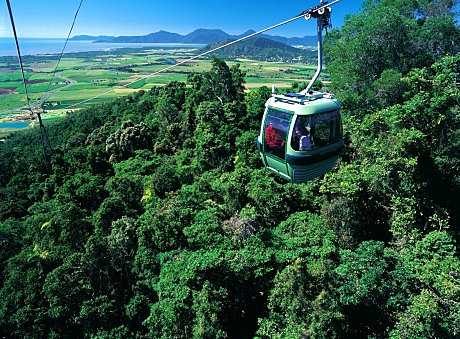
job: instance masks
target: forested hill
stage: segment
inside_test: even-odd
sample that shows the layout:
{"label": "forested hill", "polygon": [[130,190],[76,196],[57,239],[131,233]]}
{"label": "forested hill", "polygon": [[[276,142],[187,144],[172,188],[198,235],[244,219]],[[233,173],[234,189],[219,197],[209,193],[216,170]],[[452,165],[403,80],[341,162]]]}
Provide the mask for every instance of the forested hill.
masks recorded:
{"label": "forested hill", "polygon": [[[265,61],[282,61],[291,62],[293,61],[303,63],[314,63],[316,58],[317,52],[313,51],[308,51],[296,48],[280,42],[276,42],[265,38],[253,38],[228,46],[217,51],[213,54],[219,57],[231,59],[238,58],[246,58]],[[200,53],[205,52],[224,45],[234,40],[224,40],[218,43],[208,45],[200,51]]]}
{"label": "forested hill", "polygon": [[242,70],[215,58],[211,71],[190,74],[187,84],[174,82],[78,112],[47,126],[47,152],[43,150],[38,128],[13,135],[0,144],[0,334],[4,338],[255,338],[454,338],[460,335],[460,261],[458,251],[460,236],[460,91],[457,85],[460,61],[459,30],[447,2],[437,2],[436,12],[430,2],[415,1],[412,9],[407,2],[368,2],[366,11],[347,20],[342,29],[329,33],[326,44],[333,89],[342,104],[346,147],[335,170],[306,184],[288,184],[262,168],[255,145],[268,87],[244,94]]}

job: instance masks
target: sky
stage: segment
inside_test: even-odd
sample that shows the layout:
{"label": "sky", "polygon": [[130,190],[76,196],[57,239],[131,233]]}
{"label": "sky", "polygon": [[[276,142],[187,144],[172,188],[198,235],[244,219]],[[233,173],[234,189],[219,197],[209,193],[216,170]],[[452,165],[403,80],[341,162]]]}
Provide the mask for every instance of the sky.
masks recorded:
{"label": "sky", "polygon": [[[144,35],[162,30],[182,34],[187,34],[199,28],[214,29],[221,29],[227,33],[237,35],[252,29],[258,31],[292,18],[308,8],[319,4],[319,0],[253,0],[216,1],[212,0],[177,0],[173,1],[157,0],[84,0],[71,35],[109,35],[113,36],[132,35]],[[65,38],[68,34],[80,0],[10,0],[17,33],[21,38]],[[316,34],[316,21],[300,19],[268,32],[267,34],[291,37],[299,37]],[[346,15],[359,13],[362,0],[343,0],[332,6],[332,23],[334,27],[341,27]],[[13,37],[9,15],[5,0],[0,2],[0,37]]]}

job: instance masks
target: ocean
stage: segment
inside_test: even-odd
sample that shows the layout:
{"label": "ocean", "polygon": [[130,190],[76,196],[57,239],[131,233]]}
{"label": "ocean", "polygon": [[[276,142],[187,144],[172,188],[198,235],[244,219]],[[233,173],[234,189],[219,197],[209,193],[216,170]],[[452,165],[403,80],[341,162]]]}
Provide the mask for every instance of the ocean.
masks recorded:
{"label": "ocean", "polygon": [[[64,53],[69,53],[93,51],[108,51],[120,48],[141,48],[145,47],[160,48],[178,48],[182,47],[191,48],[198,48],[204,46],[201,44],[189,44],[167,43],[94,43],[91,41],[77,41],[69,40]],[[21,55],[60,54],[65,43],[65,39],[59,38],[39,39],[41,38],[18,38]],[[16,56],[17,52],[14,38],[10,38],[0,37],[0,56]]]}
{"label": "ocean", "polygon": [[9,121],[7,122],[0,122],[0,129],[19,129],[29,127],[29,122],[23,122]]}

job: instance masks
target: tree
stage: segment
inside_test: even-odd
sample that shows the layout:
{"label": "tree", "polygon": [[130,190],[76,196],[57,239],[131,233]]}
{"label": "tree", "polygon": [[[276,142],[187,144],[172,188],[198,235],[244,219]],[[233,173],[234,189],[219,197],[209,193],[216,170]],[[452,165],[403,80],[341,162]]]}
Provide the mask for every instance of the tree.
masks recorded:
{"label": "tree", "polygon": [[406,270],[400,277],[408,277],[412,285],[412,292],[408,297],[408,304],[404,310],[398,312],[396,325],[390,333],[390,337],[399,337],[403,336],[414,337],[454,337],[460,334],[460,308],[458,302],[460,287],[460,279],[457,273],[460,267],[460,261],[457,255],[453,240],[445,231],[435,231],[429,233],[404,251],[400,257],[401,263],[399,270]]}
{"label": "tree", "polygon": [[204,75],[203,84],[203,90],[208,92],[207,96],[218,100],[221,104],[234,101],[241,101],[243,90],[244,73],[240,70],[238,65],[234,66],[230,69],[224,61],[214,57],[211,70]]}
{"label": "tree", "polygon": [[[458,217],[457,209],[452,207],[452,197],[457,194],[456,175],[452,173],[458,162],[458,154],[449,145],[455,145],[454,138],[458,129],[458,90],[454,82],[457,56],[443,58],[431,67],[412,70],[404,80],[406,90],[403,95],[404,103],[370,113],[357,123],[351,120],[348,126],[351,136],[352,160],[340,164],[337,171],[326,175],[328,179],[322,183],[321,191],[342,202],[351,202],[355,209],[346,214],[341,208],[340,215],[350,217],[351,233],[354,227],[360,227],[359,233],[363,234],[369,230],[374,233],[360,239],[388,240],[389,235],[384,225],[388,220],[392,236],[403,243],[416,233],[423,232],[428,227],[437,227],[430,216],[443,219],[446,210],[456,221]],[[377,227],[369,227],[369,225],[380,225]],[[435,164],[443,164],[440,168]]]}
{"label": "tree", "polygon": [[64,260],[63,264],[48,274],[43,285],[43,293],[49,304],[48,313],[53,322],[50,328],[51,333],[58,336],[62,336],[83,335],[83,330],[81,324],[77,319],[83,303],[92,293],[92,289],[85,274],[82,257],[82,253],[75,253]]}
{"label": "tree", "polygon": [[152,141],[153,135],[151,129],[144,123],[135,124],[130,121],[126,121],[121,125],[120,129],[108,137],[106,143],[106,150],[114,161],[126,159],[133,155],[135,150],[146,149],[152,149]]}
{"label": "tree", "polygon": [[225,168],[231,151],[231,136],[226,130],[224,123],[224,113],[222,105],[214,102],[203,102],[198,108],[196,113],[198,121],[194,136],[195,150],[195,156],[196,166],[202,171],[218,167]]}
{"label": "tree", "polygon": [[214,289],[210,283],[206,281],[203,286],[202,290],[194,293],[192,309],[195,313],[195,323],[193,327],[193,338],[227,338],[227,334],[222,329],[222,327],[219,323],[219,316],[222,316],[223,302],[226,297],[226,291],[224,288]]}
{"label": "tree", "polygon": [[40,292],[47,274],[53,265],[53,258],[48,251],[35,244],[24,249],[17,255],[9,259],[4,274],[4,282],[0,292],[1,307],[0,308],[0,333],[5,336],[22,337],[27,337],[32,334],[36,336],[45,337],[49,330],[49,325],[48,305],[46,300]]}
{"label": "tree", "polygon": [[287,220],[280,223],[273,231],[273,240],[277,261],[281,268],[274,279],[268,300],[269,317],[259,320],[260,326],[258,334],[268,337],[300,337],[309,336],[323,338],[337,336],[341,329],[340,324],[343,318],[330,283],[330,272],[334,265],[333,259],[336,250],[334,233],[322,226],[322,219],[315,215],[304,212],[293,213]]}
{"label": "tree", "polygon": [[388,289],[387,285],[391,278],[386,274],[389,265],[384,255],[384,242],[367,241],[369,242],[362,242],[355,251],[347,250],[340,251],[341,263],[335,270],[337,277],[337,291],[342,305],[344,305],[343,312],[348,321],[349,327],[347,332],[352,336],[361,337],[376,335],[385,331],[390,322],[388,311],[385,308],[385,304],[388,297]]}
{"label": "tree", "polygon": [[[453,1],[380,1],[366,1],[363,5],[365,11],[351,17],[346,22],[340,31],[336,30],[330,33],[325,42],[325,48],[327,56],[331,61],[329,66],[333,88],[344,107],[352,109],[355,114],[366,112],[371,107],[383,108],[375,101],[376,93],[372,88],[372,84],[379,78],[385,70],[391,69],[404,75],[408,73],[412,68],[428,66],[441,56],[456,54],[459,50],[458,44],[454,43],[459,39],[460,31],[453,18]],[[444,12],[442,16],[433,15],[433,8],[439,8]],[[392,104],[398,102],[399,97],[397,95],[393,100]]]}
{"label": "tree", "polygon": [[239,65],[232,66],[231,68],[222,60],[218,58],[213,58],[212,65],[210,72],[205,72],[201,75],[192,74],[188,80],[198,92],[197,98],[202,97],[200,101],[205,100],[217,101],[221,104],[242,100],[244,87],[243,85],[244,79],[244,72],[240,70]]}
{"label": "tree", "polygon": [[[24,231],[18,221],[11,219],[5,221],[0,223],[0,271],[3,272],[6,266],[8,259],[16,255],[21,251],[21,247],[23,240]],[[4,277],[3,274],[0,278],[0,286],[4,285],[3,284]]]}

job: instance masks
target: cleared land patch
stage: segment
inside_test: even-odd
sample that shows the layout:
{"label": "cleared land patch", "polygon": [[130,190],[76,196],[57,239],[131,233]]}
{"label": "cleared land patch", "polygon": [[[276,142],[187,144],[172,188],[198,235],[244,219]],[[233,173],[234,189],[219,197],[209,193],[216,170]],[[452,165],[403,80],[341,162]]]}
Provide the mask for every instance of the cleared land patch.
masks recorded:
{"label": "cleared land patch", "polygon": [[7,95],[13,93],[16,89],[16,87],[0,87],[0,95]]}
{"label": "cleared land patch", "polygon": [[[194,72],[200,73],[211,70],[213,56],[193,60],[165,71],[163,69],[184,61],[197,54],[197,49],[150,49],[128,49],[94,52],[88,52],[65,54],[60,63],[57,73],[50,86],[48,85],[58,56],[30,56],[25,63],[26,75],[29,95],[32,100],[40,99],[48,90],[52,92],[45,95],[47,102],[60,102],[57,106],[50,105],[48,109],[65,111],[71,109],[78,109],[110,100],[142,90],[149,90],[155,86],[163,86],[172,81],[187,82],[188,75]],[[316,66],[296,63],[271,62],[247,59],[225,60],[229,67],[237,66],[246,73],[246,92],[265,86],[270,87],[274,85],[279,88],[288,88],[295,82],[308,82],[315,70]],[[27,104],[20,72],[15,61],[0,57],[0,94],[2,98],[0,105],[0,116],[12,116],[21,114],[19,109]],[[328,75],[324,72],[321,81],[328,80]],[[151,76],[161,70],[162,72]]]}
{"label": "cleared land patch", "polygon": [[47,82],[50,80],[42,79],[37,79],[35,80],[26,80],[26,84],[28,85],[37,84]]}

